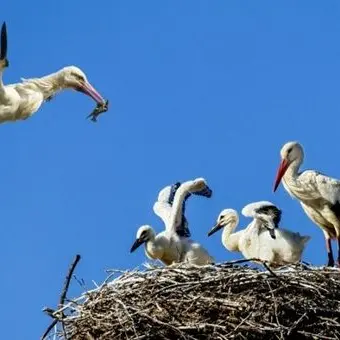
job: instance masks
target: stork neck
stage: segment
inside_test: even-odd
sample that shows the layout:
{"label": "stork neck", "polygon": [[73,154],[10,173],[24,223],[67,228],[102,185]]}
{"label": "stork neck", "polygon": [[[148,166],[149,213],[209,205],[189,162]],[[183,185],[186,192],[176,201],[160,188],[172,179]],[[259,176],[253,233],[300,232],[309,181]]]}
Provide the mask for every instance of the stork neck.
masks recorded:
{"label": "stork neck", "polygon": [[63,83],[61,75],[61,71],[59,71],[49,75],[39,78],[24,79],[24,85],[29,86],[37,90],[43,94],[44,100],[50,98],[58,92],[65,88],[64,84]]}
{"label": "stork neck", "polygon": [[237,240],[234,236],[234,231],[237,225],[236,222],[235,224],[231,224],[227,225],[223,228],[222,237],[222,243],[224,246],[226,248],[231,251],[233,251],[237,249],[238,245],[238,238]]}
{"label": "stork neck", "polygon": [[160,258],[163,252],[162,245],[160,241],[155,239],[155,236],[154,236],[148,240],[145,244],[145,250],[149,257],[153,258],[154,259]]}
{"label": "stork neck", "polygon": [[175,194],[174,200],[172,206],[171,213],[169,221],[169,226],[170,226],[169,230],[174,229],[175,229],[176,226],[182,224],[183,202],[188,192],[188,189],[184,186],[186,185],[181,185],[177,190]]}
{"label": "stork neck", "polygon": [[3,98],[5,98],[5,87],[3,81],[3,70],[1,70],[0,73],[0,96],[1,100]]}
{"label": "stork neck", "polygon": [[288,183],[295,183],[297,179],[299,172],[298,173],[301,163],[301,161],[299,160],[294,160],[289,166],[283,178],[284,182]]}
{"label": "stork neck", "polygon": [[303,191],[298,181],[299,173],[299,169],[301,164],[301,160],[296,160],[291,163],[284,176],[282,180],[283,184],[283,185],[288,193],[293,197],[300,197],[301,191],[301,189],[303,193]]}

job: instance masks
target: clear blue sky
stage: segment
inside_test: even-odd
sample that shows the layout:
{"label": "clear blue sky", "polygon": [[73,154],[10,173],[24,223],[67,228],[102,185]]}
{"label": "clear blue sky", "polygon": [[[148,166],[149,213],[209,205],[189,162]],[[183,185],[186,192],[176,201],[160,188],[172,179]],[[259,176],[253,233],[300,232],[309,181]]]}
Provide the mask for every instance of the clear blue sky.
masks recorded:
{"label": "clear blue sky", "polygon": [[[10,66],[5,73],[5,83],[17,82],[22,77],[42,76],[72,63],[82,68],[92,83],[110,102],[110,111],[101,116],[96,124],[84,119],[94,107],[94,101],[78,93],[64,92],[45,105],[30,120],[0,125],[1,165],[0,221],[2,228],[0,255],[2,261],[0,287],[2,296],[2,339],[37,339],[51,320],[40,311],[44,305],[54,307],[57,302],[67,267],[77,252],[83,256],[76,273],[92,288],[91,279],[102,282],[107,268],[132,269],[145,261],[144,250],[128,253],[139,224],[151,224],[159,231],[164,226],[153,213],[152,206],[160,189],[174,181],[205,177],[214,192],[211,199],[193,197],[188,203],[187,214],[193,238],[203,243],[218,261],[240,258],[237,254],[228,253],[220,243],[220,233],[208,239],[206,235],[222,208],[240,209],[248,202],[268,199],[283,209],[282,226],[313,236],[303,258],[318,265],[326,263],[323,234],[303,213],[297,201],[291,199],[282,187],[273,195],[272,188],[281,146],[289,140],[299,140],[305,148],[305,168],[317,169],[335,177],[340,177],[339,149],[340,101],[340,3],[336,1],[260,1],[118,1],[50,2],[33,0],[28,2],[6,1],[1,8],[1,20],[6,20],[8,25]],[[74,282],[70,297],[81,294],[81,289]],[[242,226],[250,221],[241,217]]]}

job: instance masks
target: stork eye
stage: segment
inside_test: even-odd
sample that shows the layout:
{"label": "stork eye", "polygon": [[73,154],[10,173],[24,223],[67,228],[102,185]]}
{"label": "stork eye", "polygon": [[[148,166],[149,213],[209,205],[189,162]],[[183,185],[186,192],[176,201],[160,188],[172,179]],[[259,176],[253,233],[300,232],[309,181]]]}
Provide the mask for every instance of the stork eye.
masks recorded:
{"label": "stork eye", "polygon": [[287,151],[288,155],[290,152],[291,154],[292,148],[289,148]]}
{"label": "stork eye", "polygon": [[80,81],[85,81],[85,78],[81,75],[77,73],[72,73],[72,77],[73,76]]}

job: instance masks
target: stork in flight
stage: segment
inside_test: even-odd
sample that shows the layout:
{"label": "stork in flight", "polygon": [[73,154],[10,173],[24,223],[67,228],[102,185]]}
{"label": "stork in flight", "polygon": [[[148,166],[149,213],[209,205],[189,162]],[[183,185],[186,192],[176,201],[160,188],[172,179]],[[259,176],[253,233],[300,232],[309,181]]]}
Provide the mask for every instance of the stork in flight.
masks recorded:
{"label": "stork in flight", "polygon": [[56,72],[40,78],[22,79],[22,82],[8,85],[4,85],[3,80],[3,73],[5,69],[9,64],[7,57],[7,34],[6,23],[4,22],[1,29],[0,73],[0,123],[12,121],[23,120],[33,115],[40,107],[44,102],[49,100],[58,92],[65,89],[73,89],[89,96],[99,105],[105,105],[105,100],[88,81],[84,72],[75,66],[67,66]]}
{"label": "stork in flight", "polygon": [[340,180],[326,176],[319,172],[312,170],[307,170],[299,173],[299,169],[304,159],[304,153],[302,145],[297,142],[288,142],[282,148],[280,152],[281,156],[281,162],[277,172],[273,190],[275,193],[282,179],[283,185],[287,192],[294,198],[299,200],[305,212],[310,219],[322,229],[325,237],[328,256],[328,266],[334,266],[334,260],[331,242],[332,239],[337,239],[338,247],[337,266],[339,266],[340,260]]}
{"label": "stork in flight", "polygon": [[[190,239],[190,232],[186,223],[182,223],[183,211],[184,202],[189,193],[194,193],[202,196],[211,197],[212,192],[203,178],[198,178],[194,180],[185,182],[176,188],[172,187],[169,195],[169,188],[161,192],[155,205],[154,210],[159,217],[161,217],[165,224],[165,230],[157,235],[151,226],[147,225],[142,226],[137,230],[136,240],[131,248],[131,252],[135,251],[140,245],[145,244],[145,251],[148,258],[161,260],[165,265],[169,265],[180,262],[187,262],[192,264],[201,265],[207,264],[213,262],[213,259],[203,247]],[[170,204],[170,215],[167,207],[162,203],[171,204],[173,194],[174,194],[172,206]],[[169,197],[167,199],[170,203],[165,202],[165,197]]]}

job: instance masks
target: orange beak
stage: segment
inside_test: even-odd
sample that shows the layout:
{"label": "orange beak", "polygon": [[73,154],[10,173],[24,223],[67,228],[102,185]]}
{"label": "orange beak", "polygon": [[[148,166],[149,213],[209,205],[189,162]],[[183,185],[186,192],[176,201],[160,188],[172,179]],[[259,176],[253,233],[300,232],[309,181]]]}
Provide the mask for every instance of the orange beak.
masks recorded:
{"label": "orange beak", "polygon": [[285,159],[283,159],[280,164],[279,168],[278,168],[276,177],[273,189],[273,192],[275,192],[280,183],[282,178],[287,170],[289,165],[289,162]]}

